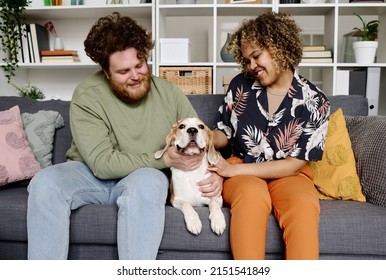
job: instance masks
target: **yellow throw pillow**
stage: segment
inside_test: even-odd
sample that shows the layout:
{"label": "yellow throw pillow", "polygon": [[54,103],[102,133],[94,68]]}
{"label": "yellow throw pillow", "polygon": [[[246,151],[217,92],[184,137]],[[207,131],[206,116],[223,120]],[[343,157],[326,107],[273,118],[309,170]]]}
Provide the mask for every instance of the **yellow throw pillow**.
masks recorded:
{"label": "yellow throw pillow", "polygon": [[341,200],[367,201],[362,192],[362,190],[357,172],[355,159],[342,109],[340,108],[330,115],[328,128],[322,160],[308,163],[314,173],[314,183],[320,194],[320,199],[328,200],[332,200],[336,199]]}

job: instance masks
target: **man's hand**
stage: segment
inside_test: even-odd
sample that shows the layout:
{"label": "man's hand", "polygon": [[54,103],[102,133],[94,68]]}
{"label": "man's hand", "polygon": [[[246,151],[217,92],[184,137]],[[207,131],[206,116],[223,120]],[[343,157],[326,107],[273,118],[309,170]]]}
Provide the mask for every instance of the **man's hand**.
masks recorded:
{"label": "man's hand", "polygon": [[178,152],[178,151],[174,146],[170,146],[166,151],[163,156],[165,162],[168,167],[174,167],[181,170],[186,171],[190,171],[198,168],[200,165],[202,161],[204,156],[204,152],[194,155],[189,155]]}

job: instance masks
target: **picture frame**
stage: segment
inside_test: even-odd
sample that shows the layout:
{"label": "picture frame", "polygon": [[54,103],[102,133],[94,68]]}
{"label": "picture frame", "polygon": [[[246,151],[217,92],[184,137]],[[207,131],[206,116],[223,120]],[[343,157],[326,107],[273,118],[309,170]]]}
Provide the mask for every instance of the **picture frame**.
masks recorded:
{"label": "picture frame", "polygon": [[261,4],[262,2],[262,0],[226,0],[225,4]]}

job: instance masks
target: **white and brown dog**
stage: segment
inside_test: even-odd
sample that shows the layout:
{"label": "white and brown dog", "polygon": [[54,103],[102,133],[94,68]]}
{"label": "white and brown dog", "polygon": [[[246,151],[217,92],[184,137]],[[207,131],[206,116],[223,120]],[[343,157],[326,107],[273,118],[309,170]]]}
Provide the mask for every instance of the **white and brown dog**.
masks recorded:
{"label": "white and brown dog", "polygon": [[182,211],[188,231],[196,235],[200,233],[202,229],[202,224],[198,215],[192,206],[198,206],[209,205],[211,228],[216,234],[220,235],[224,232],[226,225],[225,219],[221,209],[223,200],[221,195],[211,198],[203,197],[197,183],[211,175],[207,171],[208,163],[215,164],[219,161],[218,155],[213,145],[213,133],[199,118],[186,118],[173,127],[166,138],[166,145],[164,149],[156,152],[155,155],[156,158],[161,158],[163,154],[169,147],[174,145],[180,152],[191,155],[205,152],[202,162],[197,169],[189,171],[184,171],[171,167],[172,174],[171,191],[171,204]]}

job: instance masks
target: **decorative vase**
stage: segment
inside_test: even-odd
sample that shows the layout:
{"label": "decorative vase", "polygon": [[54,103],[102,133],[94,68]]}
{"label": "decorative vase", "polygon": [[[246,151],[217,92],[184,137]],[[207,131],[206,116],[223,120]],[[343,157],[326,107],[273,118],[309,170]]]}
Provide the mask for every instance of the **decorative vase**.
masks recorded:
{"label": "decorative vase", "polygon": [[228,54],[225,52],[227,45],[228,41],[230,40],[231,34],[229,33],[227,33],[227,38],[220,52],[220,56],[224,63],[225,62],[235,62],[234,57],[233,51]]}
{"label": "decorative vase", "polygon": [[54,50],[64,50],[64,47],[62,39],[60,37],[56,37],[54,40]]}
{"label": "decorative vase", "polygon": [[353,42],[353,46],[356,64],[357,63],[365,64],[374,63],[376,52],[378,45],[378,41],[355,41],[357,42]]}

